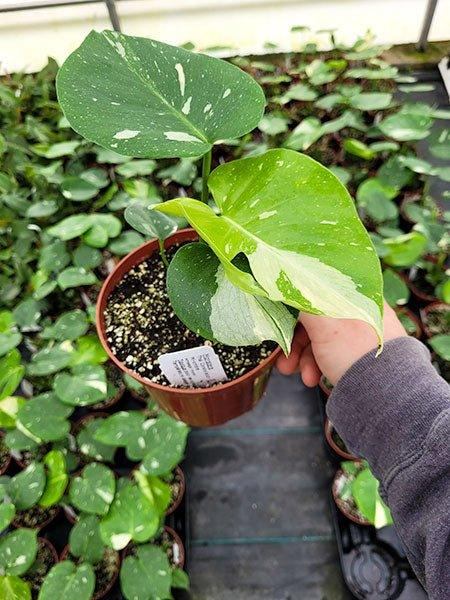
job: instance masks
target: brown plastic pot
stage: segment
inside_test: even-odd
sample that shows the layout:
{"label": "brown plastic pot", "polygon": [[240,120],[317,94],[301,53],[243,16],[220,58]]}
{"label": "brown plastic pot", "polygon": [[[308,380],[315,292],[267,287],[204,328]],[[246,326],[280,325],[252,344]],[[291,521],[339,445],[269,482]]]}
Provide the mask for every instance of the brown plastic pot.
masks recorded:
{"label": "brown plastic pot", "polygon": [[[102,344],[112,361],[123,371],[144,385],[152,397],[167,414],[192,426],[205,427],[219,425],[237,417],[252,409],[263,395],[274,363],[281,352],[281,348],[276,348],[272,354],[251,371],[232,381],[209,388],[198,388],[188,389],[165,386],[151,382],[130,369],[115,356],[109,346],[106,335],[104,313],[109,296],[116,286],[131,269],[158,251],[158,240],[153,240],[143,244],[123,258],[106,280],[103,285],[98,298],[96,310],[96,322],[98,334]],[[164,247],[169,249],[172,245],[198,240],[198,235],[193,229],[185,229],[177,232],[164,241]]]}
{"label": "brown plastic pot", "polygon": [[339,447],[333,439],[333,435],[334,427],[328,418],[326,418],[324,427],[325,437],[327,442],[330,447],[337,455],[341,457],[345,460],[355,461],[359,461],[361,460],[348,452],[346,452]]}
{"label": "brown plastic pot", "polygon": [[436,301],[429,304],[422,309],[420,311],[421,318],[423,326],[423,330],[426,337],[429,338],[433,337],[434,334],[429,330],[427,322],[428,314],[432,311],[436,309],[445,309],[446,311],[450,311],[450,305],[440,301]]}
{"label": "brown plastic pot", "polygon": [[414,323],[415,327],[415,332],[409,335],[419,340],[422,336],[423,331],[422,329],[422,325],[420,320],[411,310],[404,306],[395,307],[395,311],[398,315],[402,314],[406,316]]}
{"label": "brown plastic pot", "polygon": [[350,512],[345,502],[339,498],[337,486],[340,478],[343,474],[343,471],[339,469],[336,473],[332,483],[332,493],[334,501],[339,510],[343,513],[346,518],[359,525],[367,526],[371,525],[369,521],[362,516],[360,516],[356,513]]}
{"label": "brown plastic pot", "polygon": [[[121,560],[119,552],[115,552],[116,556],[116,568],[113,576],[106,587],[93,595],[91,600],[99,600],[107,596],[112,588],[115,584],[119,575]],[[68,559],[70,552],[70,548],[67,544],[63,549],[60,556],[60,562]]]}
{"label": "brown plastic pot", "polygon": [[55,564],[60,561],[56,550],[53,544],[47,539],[43,537],[38,537],[37,539],[38,543],[43,545],[47,547],[50,551],[52,555],[54,560],[54,564]]}
{"label": "brown plastic pot", "polygon": [[[9,454],[7,459],[3,466],[0,469],[0,476],[4,474],[8,469],[11,463],[12,458],[11,454]],[[0,439],[3,439],[4,437],[4,433],[2,432],[0,432]]]}
{"label": "brown plastic pot", "polygon": [[178,476],[180,481],[180,489],[179,493],[176,498],[173,499],[166,512],[166,516],[172,514],[179,506],[184,496],[186,488],[186,481],[184,473],[182,469],[178,465],[175,470],[175,472]]}

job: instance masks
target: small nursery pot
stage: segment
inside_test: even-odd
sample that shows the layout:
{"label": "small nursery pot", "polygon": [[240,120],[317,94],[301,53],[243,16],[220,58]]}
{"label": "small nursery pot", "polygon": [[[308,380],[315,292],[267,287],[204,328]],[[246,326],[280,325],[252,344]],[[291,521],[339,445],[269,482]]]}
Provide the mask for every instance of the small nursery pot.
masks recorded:
{"label": "small nursery pot", "polygon": [[324,426],[324,431],[326,440],[331,449],[339,456],[346,460],[357,461],[361,460],[356,457],[348,452],[344,451],[335,441],[333,437],[333,432],[335,431],[334,427],[328,418],[326,418]]}
{"label": "small nursery pot", "polygon": [[[0,464],[0,476],[4,474],[8,469],[11,463],[12,458],[10,452],[4,461],[3,464]],[[3,441],[4,436],[3,432],[0,432],[0,441]]]}
{"label": "small nursery pot", "polygon": [[332,492],[333,498],[335,503],[338,508],[346,518],[359,525],[369,526],[370,522],[361,515],[361,516],[356,513],[350,511],[347,506],[346,503],[339,498],[338,487],[339,480],[344,474],[340,468],[336,473],[332,483]]}
{"label": "small nursery pot", "polygon": [[[111,579],[105,587],[105,588],[97,592],[92,596],[92,600],[99,600],[106,597],[109,593],[112,588],[115,584],[119,575],[121,561],[120,554],[115,551],[116,559],[116,563],[114,573]],[[69,545],[66,545],[61,552],[60,559],[61,562],[67,559],[69,559],[70,549]]]}
{"label": "small nursery pot", "polygon": [[172,501],[167,510],[166,515],[172,514],[179,506],[184,496],[186,488],[186,481],[184,473],[182,469],[178,465],[174,472],[178,477],[180,485],[180,489],[178,494],[176,498]]}
{"label": "small nursery pot", "polygon": [[[203,427],[219,425],[237,417],[252,409],[262,397],[274,363],[281,352],[280,348],[275,349],[273,353],[252,370],[232,381],[209,388],[198,388],[188,389],[165,386],[151,382],[129,368],[116,357],[109,347],[106,334],[104,313],[108,298],[116,286],[131,269],[148,258],[160,249],[156,239],[140,246],[123,258],[106,280],[103,285],[98,298],[96,310],[96,324],[99,337],[104,348],[113,362],[123,371],[144,385],[154,399],[164,411],[173,417],[190,425]],[[198,235],[194,230],[187,229],[176,232],[163,243],[166,249],[173,245],[198,240]]]}
{"label": "small nursery pot", "polygon": [[46,546],[51,553],[55,564],[60,561],[56,550],[53,544],[47,539],[43,537],[37,537],[38,543],[39,543]]}
{"label": "small nursery pot", "polygon": [[429,313],[437,309],[443,309],[450,312],[450,305],[440,301],[435,301],[437,302],[432,302],[420,310],[421,319],[424,333],[427,338],[430,338],[437,334],[430,331],[429,326],[427,322]]}

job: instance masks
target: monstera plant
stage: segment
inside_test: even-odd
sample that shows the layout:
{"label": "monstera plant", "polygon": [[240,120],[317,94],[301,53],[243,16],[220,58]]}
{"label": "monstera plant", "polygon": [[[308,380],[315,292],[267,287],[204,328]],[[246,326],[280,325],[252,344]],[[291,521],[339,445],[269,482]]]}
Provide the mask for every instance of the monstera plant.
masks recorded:
{"label": "monstera plant", "polygon": [[382,280],[380,266],[372,244],[358,217],[351,197],[335,175],[309,157],[288,149],[273,149],[259,156],[239,160],[219,166],[210,174],[213,146],[223,140],[242,136],[257,126],[264,112],[265,100],[262,89],[250,76],[227,62],[148,39],[126,36],[113,31],[92,32],[60,69],[57,79],[59,101],[72,128],[88,139],[121,155],[145,158],[203,158],[201,198],[175,198],[165,202],[131,203],[125,214],[126,219],[140,231],[162,240],[174,232],[180,219],[185,219],[199,233],[200,241],[183,245],[171,260],[167,275],[167,289],[172,306],[179,318],[193,332],[231,346],[255,345],[265,340],[275,341],[289,353],[297,310],[331,317],[361,319],[373,327],[382,343]]}

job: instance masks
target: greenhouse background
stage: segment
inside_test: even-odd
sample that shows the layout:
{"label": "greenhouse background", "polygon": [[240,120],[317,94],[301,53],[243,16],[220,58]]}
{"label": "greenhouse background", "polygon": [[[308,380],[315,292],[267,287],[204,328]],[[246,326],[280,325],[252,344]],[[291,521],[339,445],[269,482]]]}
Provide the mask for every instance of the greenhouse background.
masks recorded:
{"label": "greenhouse background", "polygon": [[[122,258],[161,233],[128,207],[147,208],[174,198],[198,198],[205,193],[205,161],[194,155],[120,155],[118,146],[141,133],[124,126],[108,148],[73,124],[75,100],[65,88],[64,115],[54,85],[58,69],[92,30],[114,29],[128,36],[140,36],[226,60],[252,77],[262,87],[267,105],[263,117],[242,135],[216,140],[211,155],[213,169],[234,159],[259,159],[276,148],[303,153],[327,167],[349,191],[382,265],[385,298],[410,335],[426,343],[437,371],[450,382],[450,102],[450,6],[443,0],[222,0],[106,0],[0,0],[0,588],[0,600],[120,599],[267,600],[425,600],[428,596],[415,576],[369,467],[350,452],[326,416],[326,404],[333,387],[323,376],[318,387],[308,389],[297,375],[283,376],[274,368],[260,403],[237,418],[188,413],[190,428],[172,418],[180,415],[132,377],[129,358],[114,358],[108,329],[94,312],[104,282]],[[360,503],[356,493],[350,513],[340,486],[343,477],[349,490],[361,474],[374,485]],[[176,64],[182,96],[186,84]],[[184,98],[183,115],[189,115],[190,99]],[[271,371],[261,374],[261,392]],[[180,219],[169,234],[188,224]]]}

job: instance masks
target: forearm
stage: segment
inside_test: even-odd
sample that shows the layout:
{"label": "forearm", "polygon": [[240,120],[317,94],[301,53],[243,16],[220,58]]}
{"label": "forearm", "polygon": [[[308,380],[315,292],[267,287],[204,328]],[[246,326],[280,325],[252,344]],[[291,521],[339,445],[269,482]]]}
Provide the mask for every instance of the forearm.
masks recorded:
{"label": "forearm", "polygon": [[380,480],[383,494],[392,511],[397,529],[406,549],[412,565],[433,600],[448,599],[450,589],[450,387],[436,372],[430,361],[428,350],[419,342],[411,338],[398,338],[387,343],[382,354],[375,359],[375,351],[367,354],[353,365],[338,382],[327,404],[328,416],[352,452],[367,459],[376,477]]}

